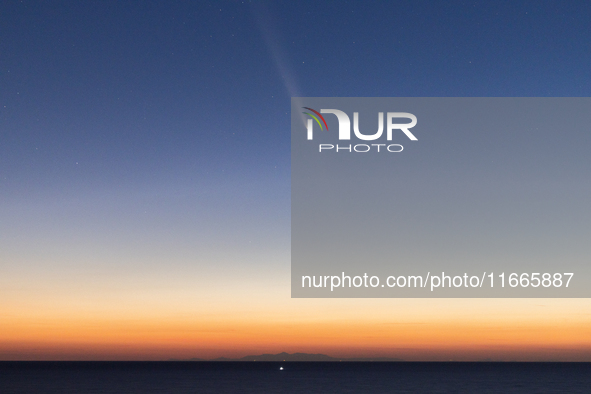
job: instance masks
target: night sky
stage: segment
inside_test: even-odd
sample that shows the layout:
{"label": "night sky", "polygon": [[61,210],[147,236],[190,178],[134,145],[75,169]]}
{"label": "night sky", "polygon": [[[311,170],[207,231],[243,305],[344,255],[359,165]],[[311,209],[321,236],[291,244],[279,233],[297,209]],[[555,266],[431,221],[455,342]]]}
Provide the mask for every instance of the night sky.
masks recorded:
{"label": "night sky", "polygon": [[[227,1],[4,1],[0,6],[0,320],[0,359],[164,359],[172,357],[244,356],[249,352],[305,351],[347,355],[374,354],[400,355],[398,348],[439,349],[415,354],[419,359],[447,358],[449,345],[468,359],[486,355],[490,345],[500,359],[524,345],[534,360],[542,347],[572,358],[591,358],[591,305],[588,300],[545,301],[461,300],[300,300],[290,299],[290,97],[512,97],[586,97],[591,93],[591,3],[584,1],[412,1],[273,2]],[[386,332],[375,323],[408,325]],[[585,349],[585,356],[560,350]]]}

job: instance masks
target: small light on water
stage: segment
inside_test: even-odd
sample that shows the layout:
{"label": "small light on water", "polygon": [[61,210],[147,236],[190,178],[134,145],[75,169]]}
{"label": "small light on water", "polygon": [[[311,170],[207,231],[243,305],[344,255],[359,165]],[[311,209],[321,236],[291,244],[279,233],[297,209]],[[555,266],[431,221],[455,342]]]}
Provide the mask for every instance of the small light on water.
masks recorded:
{"label": "small light on water", "polygon": [[283,370],[285,368],[281,367],[280,366],[279,370]]}

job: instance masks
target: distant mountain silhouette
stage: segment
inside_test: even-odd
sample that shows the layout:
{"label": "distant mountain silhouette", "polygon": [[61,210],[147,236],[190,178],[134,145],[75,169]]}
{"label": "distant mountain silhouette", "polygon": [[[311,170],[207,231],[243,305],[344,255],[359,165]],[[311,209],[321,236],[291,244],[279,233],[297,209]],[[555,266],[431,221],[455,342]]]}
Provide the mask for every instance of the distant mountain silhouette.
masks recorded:
{"label": "distant mountain silhouette", "polygon": [[228,361],[237,362],[235,361],[248,362],[252,362],[256,361],[267,362],[295,361],[304,362],[373,362],[390,362],[405,361],[399,358],[381,357],[357,358],[337,358],[322,354],[295,353],[291,354],[284,352],[277,354],[271,354],[251,355],[236,359],[221,357],[210,360],[195,358],[183,360],[168,360],[171,361],[217,361],[221,362]]}
{"label": "distant mountain silhouette", "polygon": [[336,361],[332,357],[322,354],[317,354],[297,353],[291,354],[284,352],[277,354],[248,355],[234,361]]}

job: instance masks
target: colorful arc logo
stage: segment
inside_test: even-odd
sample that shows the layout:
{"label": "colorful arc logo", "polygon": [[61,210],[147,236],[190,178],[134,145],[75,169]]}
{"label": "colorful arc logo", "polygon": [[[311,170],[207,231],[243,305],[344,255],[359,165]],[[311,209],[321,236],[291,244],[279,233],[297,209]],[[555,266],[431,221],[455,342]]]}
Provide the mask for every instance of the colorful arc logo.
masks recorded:
{"label": "colorful arc logo", "polygon": [[[323,128],[322,124],[318,118],[319,116],[322,121],[328,132],[328,127],[324,118],[319,112],[311,108],[307,107],[301,107],[303,108],[313,112],[314,114],[307,112],[302,112],[312,117],[318,124],[321,128],[322,131],[323,129]],[[316,114],[317,116],[313,115]]]}

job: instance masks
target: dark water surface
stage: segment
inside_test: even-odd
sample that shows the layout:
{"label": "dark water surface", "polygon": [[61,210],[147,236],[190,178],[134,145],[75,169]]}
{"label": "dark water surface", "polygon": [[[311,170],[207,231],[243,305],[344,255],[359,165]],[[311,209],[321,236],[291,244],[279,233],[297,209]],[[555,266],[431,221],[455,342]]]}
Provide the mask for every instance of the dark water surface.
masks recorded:
{"label": "dark water surface", "polygon": [[277,362],[0,362],[0,394],[23,393],[225,393],[591,393],[591,363],[387,363]]}

